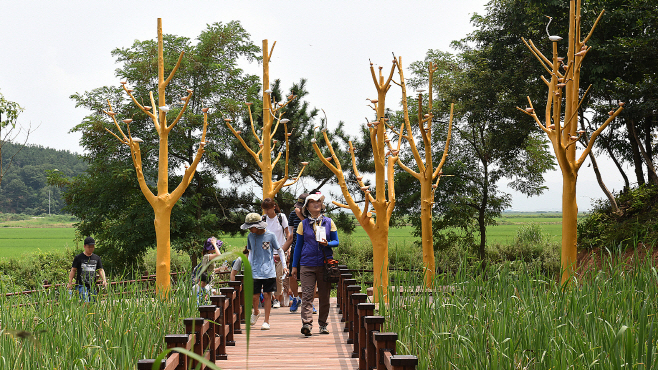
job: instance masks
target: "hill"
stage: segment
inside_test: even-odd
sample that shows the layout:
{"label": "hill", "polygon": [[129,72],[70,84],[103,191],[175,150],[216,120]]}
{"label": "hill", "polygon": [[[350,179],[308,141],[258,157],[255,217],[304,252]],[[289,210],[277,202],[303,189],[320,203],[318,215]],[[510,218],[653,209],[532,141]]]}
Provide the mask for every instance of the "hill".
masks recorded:
{"label": "hill", "polygon": [[[86,169],[87,165],[78,154],[69,151],[52,149],[37,145],[20,145],[5,141],[2,145],[2,162],[4,166],[3,171],[7,170],[3,177],[0,186],[0,213],[22,213],[32,215],[55,213],[60,213],[61,209],[65,204],[61,196],[59,188],[47,184],[47,171],[57,170],[67,177],[75,176],[82,173]],[[6,167],[10,163],[10,167]]]}

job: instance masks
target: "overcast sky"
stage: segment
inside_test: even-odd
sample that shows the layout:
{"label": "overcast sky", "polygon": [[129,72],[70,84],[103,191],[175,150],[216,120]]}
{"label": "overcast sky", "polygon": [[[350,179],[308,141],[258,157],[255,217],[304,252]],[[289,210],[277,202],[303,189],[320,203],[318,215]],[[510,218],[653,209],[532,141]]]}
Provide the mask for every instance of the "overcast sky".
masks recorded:
{"label": "overcast sky", "polygon": [[[450,51],[450,41],[462,38],[473,30],[469,20],[474,13],[485,14],[485,0],[438,1],[278,1],[185,1],[40,1],[22,0],[3,3],[0,19],[1,51],[0,64],[0,92],[8,99],[18,103],[26,109],[19,119],[20,124],[39,128],[29,137],[29,143],[81,153],[80,135],[68,133],[89,111],[75,107],[70,95],[106,85],[119,85],[113,71],[119,67],[109,53],[116,47],[129,47],[136,40],[157,38],[156,24],[158,16],[163,18],[163,32],[194,38],[210,23],[239,20],[257,46],[264,39],[277,42],[270,67],[271,79],[280,78],[285,89],[301,78],[307,78],[310,105],[326,110],[330,126],[341,120],[347,123],[348,132],[356,133],[357,128],[372,111],[365,106],[366,98],[376,96],[369,70],[369,61],[389,68],[393,52],[403,58],[403,66],[422,59],[429,48]],[[555,172],[548,175],[546,184],[551,190],[542,196],[530,198],[514,193],[512,209],[526,211],[561,211],[561,174]],[[580,210],[588,210],[591,199],[603,197],[591,169],[583,166],[578,183],[578,199]],[[622,185],[618,172],[604,161],[605,180],[609,188],[620,189]],[[397,109],[400,93],[393,87],[387,100],[389,107]],[[247,72],[261,75],[261,66],[255,64],[243,66]]]}

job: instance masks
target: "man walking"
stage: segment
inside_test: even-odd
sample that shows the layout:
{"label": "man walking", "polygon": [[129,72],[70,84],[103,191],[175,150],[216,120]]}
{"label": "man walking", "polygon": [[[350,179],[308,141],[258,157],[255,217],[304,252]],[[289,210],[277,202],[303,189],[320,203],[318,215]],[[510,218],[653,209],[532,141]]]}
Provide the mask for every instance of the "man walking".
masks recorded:
{"label": "man walking", "polygon": [[93,253],[95,248],[95,241],[91,236],[84,239],[84,252],[76,256],[73,261],[71,270],[69,274],[69,279],[67,287],[70,291],[73,286],[73,279],[75,276],[76,286],[76,290],[78,291],[80,298],[86,302],[90,301],[91,295],[96,295],[96,291],[91,288],[94,288],[96,277],[96,271],[98,271],[102,281],[102,285],[106,288],[107,284],[106,276],[103,269],[100,257]]}

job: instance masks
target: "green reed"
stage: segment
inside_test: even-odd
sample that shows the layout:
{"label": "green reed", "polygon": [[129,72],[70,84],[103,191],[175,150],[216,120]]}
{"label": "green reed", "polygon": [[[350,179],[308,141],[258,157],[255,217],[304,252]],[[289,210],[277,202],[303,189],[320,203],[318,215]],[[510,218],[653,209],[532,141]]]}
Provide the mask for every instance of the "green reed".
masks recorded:
{"label": "green reed", "polygon": [[[13,369],[135,369],[137,360],[144,358],[154,358],[165,349],[164,334],[184,333],[183,317],[198,317],[196,297],[191,290],[190,280],[184,278],[172,287],[170,296],[167,300],[156,299],[153,291],[145,292],[140,284],[101,289],[97,302],[84,303],[79,300],[74,292],[73,296],[63,287],[19,298],[0,297],[0,368]],[[26,306],[14,307],[20,303],[31,303]]]}
{"label": "green reed", "polygon": [[[106,289],[98,287],[99,295],[94,302],[85,303],[80,300],[74,291],[72,295],[63,287],[53,288],[28,295],[8,297],[0,293],[0,369],[104,369],[136,369],[138,359],[155,358],[165,353],[164,335],[185,333],[183,318],[199,317],[198,304],[208,302],[198,302],[190,275],[185,275],[172,285],[168,299],[156,298],[155,292],[142,283],[133,283],[123,286],[111,286]],[[250,297],[253,289],[250,265],[243,254],[227,253],[220,256],[219,261],[238,257],[242,258],[245,271],[245,296]],[[251,299],[245,301],[247,311],[251,309]],[[250,329],[247,325],[247,343]]]}
{"label": "green reed", "polygon": [[[380,314],[387,316],[385,331],[398,332],[398,353],[418,355],[420,369],[618,369],[658,369],[658,319],[658,274],[648,259],[631,266],[620,263],[609,262],[599,270],[588,272],[563,290],[552,278],[544,276],[538,271],[527,271],[522,264],[512,263],[487,267],[484,272],[463,267],[453,276],[444,275],[436,278],[435,285],[448,290],[439,293],[414,295],[391,295],[389,307],[381,306]],[[403,286],[422,286],[422,274],[409,274]]]}

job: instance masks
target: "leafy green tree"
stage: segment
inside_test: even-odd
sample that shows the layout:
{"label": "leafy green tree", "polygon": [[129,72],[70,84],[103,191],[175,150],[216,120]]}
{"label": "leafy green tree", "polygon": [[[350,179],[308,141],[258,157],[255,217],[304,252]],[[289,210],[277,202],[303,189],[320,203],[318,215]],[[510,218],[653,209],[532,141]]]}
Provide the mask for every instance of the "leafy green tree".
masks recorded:
{"label": "leafy green tree", "polygon": [[[170,172],[170,183],[178,184],[177,174],[192,163],[201,135],[203,120],[202,107],[210,107],[208,135],[203,158],[186,192],[173,209],[171,219],[172,247],[187,251],[194,261],[200,249],[197,244],[209,236],[221,231],[236,232],[239,226],[237,213],[242,213],[246,198],[235,189],[218,189],[215,177],[223,172],[215,159],[223,152],[231,149],[226,140],[226,130],[220,119],[225,112],[238,111],[244,102],[258,92],[257,77],[245,74],[237,65],[240,58],[255,62],[259,48],[253,44],[239,22],[234,21],[226,24],[216,23],[207,26],[194,43],[188,38],[169,35],[164,36],[165,70],[171,70],[176,63],[181,51],[185,52],[178,70],[168,88],[187,96],[186,88],[194,91],[187,108],[185,116],[176,127],[177,134],[169,137],[169,167],[178,169]],[[93,112],[72,130],[83,133],[81,143],[85,150],[84,158],[89,164],[89,168],[84,175],[72,179],[66,186],[67,209],[81,220],[78,227],[82,235],[94,234],[99,240],[99,252],[116,259],[115,267],[123,267],[125,263],[138,260],[155,242],[150,208],[138,187],[128,149],[105,131],[114,127],[101,112],[108,109],[108,100],[119,117],[131,117],[130,129],[132,136],[142,138],[141,149],[145,179],[150,187],[155,188],[158,139],[147,117],[126,99],[119,87],[101,87],[72,97],[77,106],[87,108]],[[157,91],[157,42],[153,40],[137,41],[130,47],[115,49],[111,54],[124,64],[116,72],[117,76],[134,88],[133,95],[144,105],[150,105],[149,91]],[[168,115],[175,116],[180,111],[181,105],[173,104]]]}
{"label": "leafy green tree", "polygon": [[631,164],[638,186],[647,183],[658,185],[653,158],[656,152],[656,143],[653,136],[658,128],[657,112],[658,104],[658,87],[656,83],[658,76],[658,10],[655,5],[649,2],[637,0],[591,0],[586,6],[594,11],[606,10],[589,43],[592,47],[591,52],[587,54],[588,62],[593,66],[584,70],[581,78],[584,83],[593,85],[590,94],[590,105],[595,111],[592,126],[596,127],[607,119],[610,106],[622,101],[626,103],[624,111],[611,126],[604,140],[597,140],[597,146],[620,164],[616,167],[625,178],[626,176],[622,163]]}

